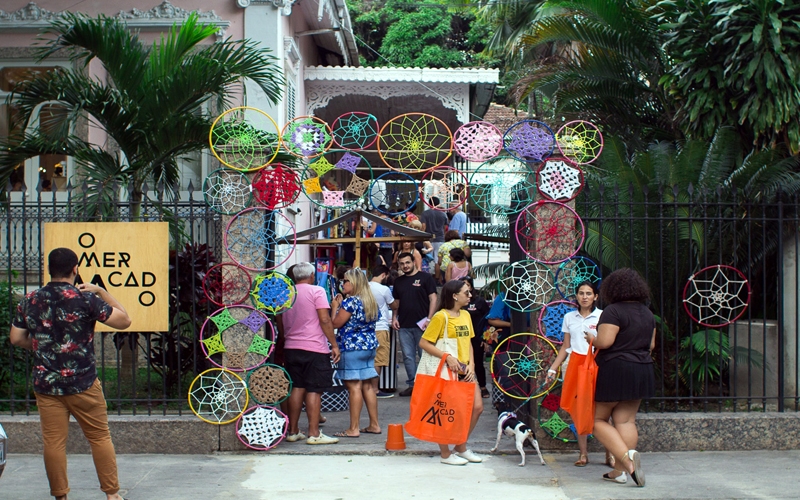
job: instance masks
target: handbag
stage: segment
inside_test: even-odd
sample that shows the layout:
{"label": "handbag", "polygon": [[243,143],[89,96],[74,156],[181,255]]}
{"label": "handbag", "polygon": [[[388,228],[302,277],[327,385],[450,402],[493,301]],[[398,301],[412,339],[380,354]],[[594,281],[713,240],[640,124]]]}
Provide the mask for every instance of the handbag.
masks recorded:
{"label": "handbag", "polygon": [[561,407],[569,413],[572,418],[576,433],[582,435],[591,434],[593,430],[595,411],[595,388],[598,368],[595,359],[596,355],[592,351],[592,340],[590,340],[589,349],[586,355],[571,353],[569,367],[564,377],[564,381],[562,386]]}
{"label": "handbag", "polygon": [[405,425],[406,432],[418,439],[445,445],[466,443],[468,436],[474,400],[475,383],[457,381],[457,376],[444,367],[447,356],[442,356],[434,375],[417,374],[416,380],[410,403],[410,416]]}
{"label": "handbag", "polygon": [[[448,327],[448,316],[445,310],[440,312],[444,315],[444,326],[442,338],[438,339],[435,345],[438,349],[457,358],[458,350],[458,342],[456,338],[451,342],[448,341],[447,331]],[[417,369],[416,374],[434,375],[437,371],[440,359],[430,354],[423,350],[420,359]],[[449,371],[449,367],[448,369],[444,371]]]}

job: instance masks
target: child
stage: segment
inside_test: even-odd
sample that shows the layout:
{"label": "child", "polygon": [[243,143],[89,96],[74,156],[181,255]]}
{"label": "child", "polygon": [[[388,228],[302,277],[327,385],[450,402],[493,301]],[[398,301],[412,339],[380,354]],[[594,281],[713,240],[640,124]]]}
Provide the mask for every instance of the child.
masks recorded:
{"label": "child", "polygon": [[451,261],[448,265],[445,274],[445,281],[457,280],[463,277],[471,275],[472,267],[470,263],[466,260],[466,256],[463,250],[459,248],[454,248],[449,251],[449,254]]}

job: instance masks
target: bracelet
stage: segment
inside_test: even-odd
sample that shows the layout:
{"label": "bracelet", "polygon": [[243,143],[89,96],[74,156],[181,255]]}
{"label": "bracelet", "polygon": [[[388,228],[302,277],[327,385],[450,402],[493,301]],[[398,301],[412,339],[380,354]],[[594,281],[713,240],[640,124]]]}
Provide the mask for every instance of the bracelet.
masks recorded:
{"label": "bracelet", "polygon": [[548,369],[548,373],[554,373],[555,375],[556,371],[552,369]]}

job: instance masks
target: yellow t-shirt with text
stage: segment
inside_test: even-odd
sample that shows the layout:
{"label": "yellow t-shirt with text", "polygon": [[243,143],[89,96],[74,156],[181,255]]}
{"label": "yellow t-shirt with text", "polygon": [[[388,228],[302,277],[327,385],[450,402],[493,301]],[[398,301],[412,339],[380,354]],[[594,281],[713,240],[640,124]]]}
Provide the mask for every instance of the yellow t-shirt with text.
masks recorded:
{"label": "yellow t-shirt with text", "polygon": [[447,311],[440,310],[433,316],[422,337],[434,344],[442,337],[445,323],[445,315],[447,315],[447,321],[448,339],[456,339],[458,344],[458,360],[463,363],[468,364],[470,360],[470,351],[471,339],[474,335],[471,318],[468,312],[463,310],[459,311],[460,315],[456,318],[452,318]]}

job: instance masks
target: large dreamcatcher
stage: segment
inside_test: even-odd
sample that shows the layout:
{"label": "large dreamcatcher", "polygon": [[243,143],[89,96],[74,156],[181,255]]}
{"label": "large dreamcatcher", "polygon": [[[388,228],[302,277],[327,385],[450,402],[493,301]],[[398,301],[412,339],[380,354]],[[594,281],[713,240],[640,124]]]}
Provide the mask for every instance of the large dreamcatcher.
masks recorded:
{"label": "large dreamcatcher", "polygon": [[603,148],[603,137],[599,129],[593,124],[587,121],[579,120],[566,123],[559,129],[555,135],[557,145],[559,150],[563,156],[578,165],[585,165],[593,162],[598,158]]}
{"label": "large dreamcatcher", "polygon": [[279,163],[274,163],[262,169],[255,174],[252,183],[252,191],[256,202],[260,205],[270,210],[274,210],[288,207],[298,198],[300,191],[299,179],[297,173],[289,167]]}
{"label": "large dreamcatcher", "polygon": [[551,155],[555,147],[555,138],[553,132],[545,123],[535,120],[524,120],[514,124],[505,132],[503,140],[504,144],[504,149],[510,154],[517,159],[526,162],[539,162],[543,161]]}
{"label": "large dreamcatcher", "polygon": [[575,303],[563,300],[559,300],[548,303],[541,308],[538,319],[539,334],[543,335],[552,341],[560,344],[563,343],[564,335],[562,328],[564,316],[570,312],[575,311],[579,308]]}
{"label": "large dreamcatcher", "polygon": [[279,211],[274,211],[257,207],[244,210],[233,217],[229,222],[224,234],[224,245],[227,252],[233,261],[251,271],[262,271],[276,268],[289,259],[295,247],[296,241],[296,235],[294,225]]}
{"label": "large dreamcatcher", "polygon": [[751,296],[751,290],[748,279],[742,272],[735,268],[725,265],[712,265],[701,270],[689,277],[683,291],[683,305],[690,318],[702,326],[713,328],[719,328],[731,324],[743,315],[749,304]]}
{"label": "large dreamcatcher", "polygon": [[577,431],[569,413],[560,407],[561,391],[561,385],[560,383],[554,387],[542,398],[538,401],[537,408],[537,418],[539,425],[550,438],[566,443],[572,443],[577,442]]}
{"label": "large dreamcatcher", "polygon": [[249,207],[252,199],[251,184],[247,176],[239,171],[222,168],[211,172],[203,182],[203,196],[207,205],[216,212],[227,215],[232,215],[244,209]]}
{"label": "large dreamcatcher", "polygon": [[288,429],[289,421],[287,416],[275,407],[256,405],[246,410],[237,421],[236,430],[237,437],[247,447],[255,450],[266,451],[278,445],[285,437]]}
{"label": "large dreamcatcher", "polygon": [[247,386],[250,393],[250,397],[259,404],[272,405],[278,405],[289,397],[292,390],[292,380],[288,373],[282,366],[266,363],[249,372],[247,376]]}
{"label": "large dreamcatcher", "polygon": [[[446,211],[461,206],[466,202],[468,195],[468,181],[465,175],[457,169],[447,166],[440,166],[430,170],[422,177],[420,190],[423,203],[433,210]],[[437,197],[440,202],[437,207],[428,202],[433,197]]]}
{"label": "large dreamcatcher", "polygon": [[544,162],[537,171],[537,186],[539,193],[546,198],[555,201],[566,202],[571,200],[578,196],[584,185],[584,176],[582,170],[576,166],[565,160],[548,159]]}
{"label": "large dreamcatcher", "polygon": [[424,172],[443,164],[452,155],[452,133],[443,121],[431,115],[420,113],[407,113],[393,118],[384,124],[380,130],[377,145],[378,152],[381,159],[390,169],[402,172]]}
{"label": "large dreamcatcher", "polygon": [[504,278],[500,284],[504,295],[503,301],[513,310],[523,312],[534,312],[550,302],[554,294],[553,275],[549,268],[542,263],[531,260],[523,260],[511,264],[504,269]]}
{"label": "large dreamcatcher", "polygon": [[215,157],[225,166],[245,172],[257,170],[272,162],[280,149],[281,145],[278,125],[269,115],[258,109],[250,107],[235,107],[218,116],[211,126],[209,134],[209,141],[211,150]]}
{"label": "large dreamcatcher", "polygon": [[466,160],[478,162],[482,162],[495,157],[499,154],[503,146],[503,134],[494,124],[484,121],[473,121],[460,126],[453,135],[453,148],[460,156]]}
{"label": "large dreamcatcher", "polygon": [[573,256],[560,264],[555,274],[555,282],[556,288],[562,298],[569,300],[575,300],[577,296],[577,289],[580,284],[588,281],[594,284],[596,289],[602,281],[602,276],[599,266],[589,258],[581,256]]}
{"label": "large dreamcatcher", "polygon": [[331,147],[332,143],[331,129],[326,122],[318,118],[311,116],[301,116],[293,119],[286,123],[281,133],[282,143],[285,149],[292,155],[303,158],[312,158],[321,155]]}
{"label": "large dreamcatcher", "polygon": [[259,310],[272,315],[277,315],[282,313],[289,309],[294,303],[297,294],[295,286],[291,279],[287,276],[276,271],[270,271],[256,277],[253,281],[253,288],[250,294],[253,305]]}
{"label": "large dreamcatcher", "polygon": [[202,327],[200,334],[200,345],[203,352],[210,362],[216,366],[233,371],[243,371],[250,370],[264,363],[274,348],[275,333],[272,325],[265,314],[249,306],[237,305],[223,308],[215,312],[207,318]]}
{"label": "large dreamcatcher", "polygon": [[247,270],[234,263],[222,263],[216,265],[209,270],[203,278],[202,287],[207,298],[213,303],[218,306],[227,306],[243,303],[247,298],[251,288],[251,278]]}
{"label": "large dreamcatcher", "polygon": [[413,210],[419,198],[419,186],[417,182],[414,178],[407,174],[399,172],[388,172],[381,175],[373,181],[370,187],[370,204],[375,207],[381,212],[393,217],[404,213]]}
{"label": "large dreamcatcher", "polygon": [[371,147],[377,139],[380,128],[377,118],[371,114],[363,112],[348,112],[341,115],[333,122],[332,128],[332,135],[334,143],[341,149],[350,150],[362,150]]}
{"label": "large dreamcatcher", "polygon": [[528,206],[519,214],[516,224],[516,237],[520,246],[530,258],[548,264],[555,264],[563,261],[573,256],[582,246],[585,234],[583,222],[576,212],[567,205],[558,202],[541,200]]}
{"label": "large dreamcatcher", "polygon": [[473,172],[469,179],[469,193],[471,199],[476,206],[485,212],[498,215],[509,215],[517,212],[534,201],[535,189],[535,179],[527,164],[508,156],[503,156],[484,162]]}
{"label": "large dreamcatcher", "polygon": [[372,170],[368,161],[357,152],[336,150],[320,156],[305,169],[301,183],[302,190],[309,200],[322,207],[331,209],[346,208],[361,202],[366,195],[372,180]]}
{"label": "large dreamcatcher", "polygon": [[201,373],[191,383],[188,394],[188,400],[190,408],[194,414],[204,421],[216,425],[222,425],[230,423],[238,419],[248,406],[249,398],[246,384],[239,375],[228,370],[217,368],[212,368]]}
{"label": "large dreamcatcher", "polygon": [[491,371],[492,379],[496,387],[506,395],[512,398],[526,400],[540,397],[545,394],[555,385],[556,381],[547,382],[547,371],[557,356],[557,351],[554,345],[543,336],[530,333],[520,333],[511,336],[501,341],[494,350],[491,360]]}

